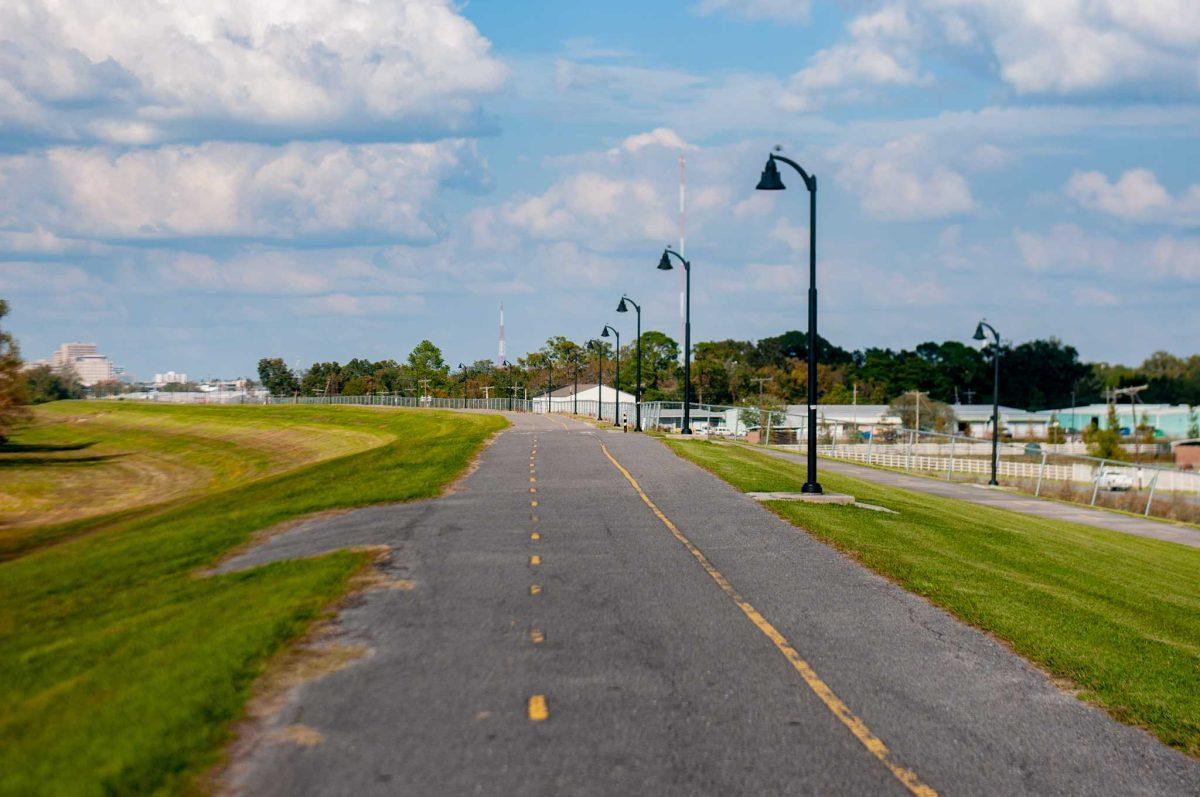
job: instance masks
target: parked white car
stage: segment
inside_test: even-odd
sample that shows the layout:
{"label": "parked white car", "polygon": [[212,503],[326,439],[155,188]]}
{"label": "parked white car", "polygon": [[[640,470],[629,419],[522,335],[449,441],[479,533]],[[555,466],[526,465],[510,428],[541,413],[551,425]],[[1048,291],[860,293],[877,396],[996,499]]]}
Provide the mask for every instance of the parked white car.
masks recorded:
{"label": "parked white car", "polygon": [[1110,491],[1127,491],[1134,488],[1134,479],[1132,475],[1126,472],[1120,471],[1108,471],[1104,472],[1099,472],[1096,477],[1096,483],[1100,489]]}

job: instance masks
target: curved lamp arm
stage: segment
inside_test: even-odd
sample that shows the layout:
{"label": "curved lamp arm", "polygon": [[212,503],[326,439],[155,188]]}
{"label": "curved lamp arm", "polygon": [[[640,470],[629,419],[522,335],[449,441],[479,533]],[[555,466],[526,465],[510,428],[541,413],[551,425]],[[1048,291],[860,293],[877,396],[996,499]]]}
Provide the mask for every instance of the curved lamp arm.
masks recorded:
{"label": "curved lamp arm", "polygon": [[796,162],[784,156],[773,153],[769,155],[769,160],[774,160],[786,163],[798,172],[810,192],[816,192],[817,184],[815,175],[811,175],[807,172]]}
{"label": "curved lamp arm", "polygon": [[684,266],[685,270],[690,271],[690,262],[681,255],[669,247],[664,249],[664,257],[673,256]]}
{"label": "curved lamp arm", "polygon": [[993,326],[985,320],[981,320],[978,326],[985,328],[991,332],[991,333],[998,348],[1001,339],[999,334]]}

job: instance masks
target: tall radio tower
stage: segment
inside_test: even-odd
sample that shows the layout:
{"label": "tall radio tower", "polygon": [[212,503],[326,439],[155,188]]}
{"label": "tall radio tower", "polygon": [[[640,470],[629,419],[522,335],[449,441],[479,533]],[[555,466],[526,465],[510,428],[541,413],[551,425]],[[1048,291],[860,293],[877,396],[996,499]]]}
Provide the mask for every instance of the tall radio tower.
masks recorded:
{"label": "tall radio tower", "polygon": [[504,314],[503,302],[500,302],[499,309],[499,324],[498,353],[495,365],[500,368],[504,365],[506,357],[505,346],[505,337]]}

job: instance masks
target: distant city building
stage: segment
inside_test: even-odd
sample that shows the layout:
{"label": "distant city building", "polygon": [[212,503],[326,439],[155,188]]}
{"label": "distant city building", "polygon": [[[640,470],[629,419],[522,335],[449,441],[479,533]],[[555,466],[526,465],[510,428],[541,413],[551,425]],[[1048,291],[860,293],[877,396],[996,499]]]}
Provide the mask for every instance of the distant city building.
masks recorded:
{"label": "distant city building", "polygon": [[161,386],[169,384],[187,384],[188,381],[187,374],[173,371],[168,371],[164,373],[156,373],[154,376],[154,385]]}
{"label": "distant city building", "polygon": [[56,371],[73,371],[83,386],[90,387],[100,383],[114,380],[117,372],[112,363],[105,355],[99,354],[95,343],[72,342],[63,344],[51,355],[50,364]]}
{"label": "distant city building", "polygon": [[98,355],[97,345],[93,343],[73,342],[75,343],[64,343],[51,355],[51,366],[57,369],[61,369],[73,366],[76,359],[81,357]]}

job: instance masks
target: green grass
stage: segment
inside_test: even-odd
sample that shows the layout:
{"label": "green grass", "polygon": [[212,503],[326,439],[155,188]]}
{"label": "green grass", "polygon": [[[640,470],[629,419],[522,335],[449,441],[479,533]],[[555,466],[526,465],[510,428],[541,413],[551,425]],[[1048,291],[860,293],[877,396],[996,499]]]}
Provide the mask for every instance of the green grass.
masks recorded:
{"label": "green grass", "polygon": [[498,416],[343,407],[171,407],[112,405],[130,425],[185,422],[198,434],[208,425],[341,428],[382,437],[374,448],[231,484],[220,479],[210,491],[126,513],[77,521],[69,537],[0,564],[0,794],[115,794],[178,793],[193,789],[197,775],[218,761],[232,721],[240,715],[253,683],[273,654],[301,633],[345,591],[349,577],[365,563],[365,554],[345,551],[307,560],[275,563],[239,573],[207,577],[200,573],[259,531],[291,518],[323,510],[434,496],[464,469],[486,439],[505,424]]}
{"label": "green grass", "polygon": [[[1081,697],[1099,704],[1120,720],[1150,729],[1166,744],[1200,757],[1200,549],[1077,525],[1041,519],[959,501],[892,488],[827,472],[820,479],[827,491],[855,494],[858,500],[896,510],[896,515],[849,507],[768,501],[770,510],[965,621],[1000,638],[1025,657],[1079,687]],[[668,440],[672,449],[744,491],[799,491],[804,481],[804,467],[742,447],[694,441]]]}

